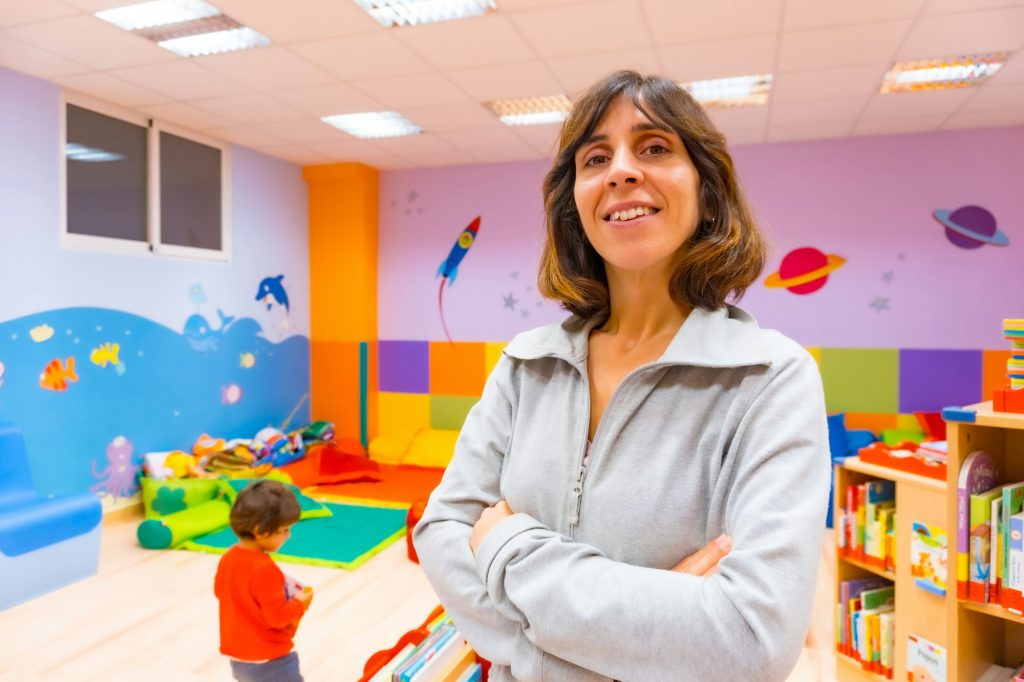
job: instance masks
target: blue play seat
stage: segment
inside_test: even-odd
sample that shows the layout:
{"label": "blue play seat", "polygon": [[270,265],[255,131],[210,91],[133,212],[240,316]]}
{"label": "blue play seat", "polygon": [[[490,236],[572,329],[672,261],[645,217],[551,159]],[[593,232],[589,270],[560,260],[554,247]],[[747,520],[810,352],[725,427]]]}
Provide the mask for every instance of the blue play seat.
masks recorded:
{"label": "blue play seat", "polygon": [[0,423],[0,587],[0,609],[4,609],[94,574],[98,566],[101,510],[99,498],[90,493],[45,497],[38,495],[32,481],[28,458],[21,430],[12,424]]}
{"label": "blue play seat", "polygon": [[833,528],[833,516],[835,477],[835,466],[844,462],[846,458],[857,455],[860,449],[879,439],[870,430],[848,430],[845,425],[845,413],[839,413],[827,416],[830,455],[832,470],[831,484],[826,523],[828,528]]}

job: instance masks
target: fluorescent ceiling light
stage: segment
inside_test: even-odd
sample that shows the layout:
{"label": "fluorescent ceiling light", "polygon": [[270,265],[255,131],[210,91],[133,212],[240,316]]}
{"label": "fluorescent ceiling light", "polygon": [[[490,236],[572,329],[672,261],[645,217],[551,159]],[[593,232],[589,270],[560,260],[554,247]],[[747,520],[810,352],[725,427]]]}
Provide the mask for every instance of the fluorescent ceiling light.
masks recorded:
{"label": "fluorescent ceiling light", "polygon": [[1006,52],[988,54],[896,63],[889,70],[884,77],[880,92],[884,93],[970,87],[979,83],[999,70],[1008,56]]}
{"label": "fluorescent ceiling light", "polygon": [[367,139],[395,137],[418,134],[422,132],[421,128],[394,111],[384,111],[325,116],[321,118],[322,121],[356,137]]}
{"label": "fluorescent ceiling light", "polygon": [[745,76],[693,81],[679,84],[685,88],[705,107],[725,107],[751,105],[762,105],[767,103],[773,80],[772,74],[762,74]]}
{"label": "fluorescent ceiling light", "polygon": [[175,38],[159,41],[158,45],[184,57],[200,56],[240,50],[266,45],[270,43],[268,38],[248,27],[240,27],[232,29]]}
{"label": "fluorescent ceiling light", "polygon": [[70,160],[75,161],[96,163],[116,161],[124,158],[122,155],[76,143],[66,143],[65,149],[66,157]]}
{"label": "fluorescent ceiling light", "polygon": [[563,121],[571,107],[571,102],[564,94],[544,97],[487,101],[485,104],[507,125],[529,125],[559,123]]}
{"label": "fluorescent ceiling light", "polygon": [[128,31],[167,25],[218,15],[222,13],[217,8],[200,0],[154,0],[152,1],[96,12],[95,16]]}
{"label": "fluorescent ceiling light", "polygon": [[354,0],[355,3],[385,27],[415,25],[461,19],[482,15],[496,7],[495,0]]}

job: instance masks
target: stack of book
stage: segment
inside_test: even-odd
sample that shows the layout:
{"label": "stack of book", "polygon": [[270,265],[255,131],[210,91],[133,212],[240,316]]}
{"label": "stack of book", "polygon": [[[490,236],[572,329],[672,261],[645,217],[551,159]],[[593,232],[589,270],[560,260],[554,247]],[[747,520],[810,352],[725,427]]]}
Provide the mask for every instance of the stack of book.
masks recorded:
{"label": "stack of book", "polygon": [[881,578],[868,578],[840,582],[839,615],[836,632],[837,651],[857,661],[863,669],[891,679],[893,674],[895,636],[894,617],[894,587],[892,582]]}
{"label": "stack of book", "polygon": [[893,481],[879,480],[848,486],[846,490],[846,503],[837,521],[837,539],[839,556],[857,559],[882,570],[893,570],[895,514],[895,485]]}
{"label": "stack of book", "polygon": [[447,615],[443,615],[428,626],[430,634],[418,644],[407,644],[371,678],[369,682],[479,682],[482,678],[482,668],[473,650],[459,633]]}

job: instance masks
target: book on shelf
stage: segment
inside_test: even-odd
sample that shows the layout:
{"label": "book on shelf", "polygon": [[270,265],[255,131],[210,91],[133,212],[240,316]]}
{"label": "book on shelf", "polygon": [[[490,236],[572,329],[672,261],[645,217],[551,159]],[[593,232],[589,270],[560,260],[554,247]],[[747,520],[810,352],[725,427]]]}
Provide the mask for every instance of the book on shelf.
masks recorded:
{"label": "book on shelf", "polygon": [[997,474],[991,455],[983,451],[977,450],[969,454],[961,466],[958,479],[957,506],[957,598],[965,601],[968,597],[968,588],[970,576],[970,546],[969,542],[970,526],[970,496],[989,490],[996,484]]}
{"label": "book on shelf", "polygon": [[940,596],[945,596],[947,585],[947,569],[948,543],[946,531],[938,526],[915,521],[912,525],[911,550],[911,573],[916,586]]}
{"label": "book on shelf", "polygon": [[1001,572],[1000,583],[998,592],[999,602],[1004,608],[1019,608],[1019,603],[1021,599],[1021,583],[1011,577],[1011,517],[1021,512],[1024,507],[1024,482],[1006,484],[1003,489],[1003,498],[1001,512],[1001,541],[1000,545],[1001,557]]}
{"label": "book on shelf", "polygon": [[970,530],[969,551],[970,563],[968,593],[968,598],[978,603],[990,603],[990,575],[993,568],[991,550],[992,533],[991,514],[993,501],[1002,498],[1002,486],[996,487],[970,496]]}
{"label": "book on shelf", "polygon": [[[892,588],[893,582],[880,577],[867,578],[841,581],[839,588],[839,615],[836,627],[836,645],[837,651],[847,656],[857,658],[854,640],[853,619],[853,614],[862,609],[862,602],[861,598],[865,592],[871,592],[881,589]],[[879,593],[875,593],[871,597],[873,605],[878,606]]]}
{"label": "book on shelf", "polygon": [[908,639],[907,672],[909,682],[946,682],[946,648],[915,634],[909,634]]}

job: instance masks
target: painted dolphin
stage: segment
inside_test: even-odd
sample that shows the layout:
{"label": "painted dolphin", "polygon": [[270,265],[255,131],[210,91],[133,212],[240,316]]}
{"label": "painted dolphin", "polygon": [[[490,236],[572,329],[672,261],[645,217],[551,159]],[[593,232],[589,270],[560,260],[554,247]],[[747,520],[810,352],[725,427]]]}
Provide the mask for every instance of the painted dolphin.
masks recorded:
{"label": "painted dolphin", "polygon": [[[287,295],[282,285],[283,274],[275,277],[266,277],[260,283],[255,301],[262,301],[268,297],[272,298],[274,302],[284,306],[287,313],[289,310],[289,304]],[[267,308],[269,311],[272,305],[271,301],[267,301]]]}

